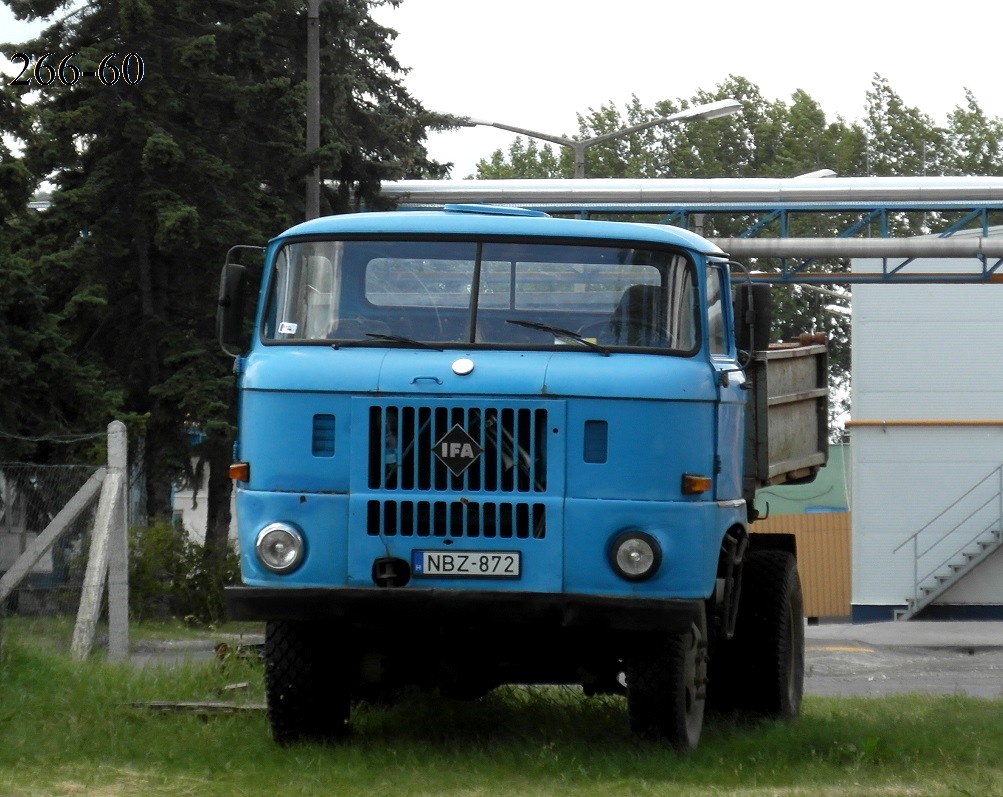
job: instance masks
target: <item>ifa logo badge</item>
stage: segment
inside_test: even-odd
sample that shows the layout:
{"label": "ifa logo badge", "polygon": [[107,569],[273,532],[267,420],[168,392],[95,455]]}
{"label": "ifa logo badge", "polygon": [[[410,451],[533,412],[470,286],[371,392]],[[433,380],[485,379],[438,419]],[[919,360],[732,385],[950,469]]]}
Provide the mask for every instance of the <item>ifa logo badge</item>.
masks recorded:
{"label": "ifa logo badge", "polygon": [[436,456],[450,471],[455,476],[459,476],[478,459],[482,452],[481,446],[457,423],[441,438],[434,444],[434,452]]}

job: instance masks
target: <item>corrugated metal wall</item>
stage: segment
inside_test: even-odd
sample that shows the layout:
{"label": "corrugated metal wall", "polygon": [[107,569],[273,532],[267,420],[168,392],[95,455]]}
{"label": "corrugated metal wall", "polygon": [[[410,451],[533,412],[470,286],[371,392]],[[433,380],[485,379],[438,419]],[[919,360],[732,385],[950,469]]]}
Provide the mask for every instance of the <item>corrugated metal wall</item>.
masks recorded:
{"label": "corrugated metal wall", "polygon": [[845,618],[851,615],[851,599],[850,512],[775,515],[756,522],[751,529],[755,533],[792,533],[797,539],[798,565],[804,595],[805,613],[808,618]]}

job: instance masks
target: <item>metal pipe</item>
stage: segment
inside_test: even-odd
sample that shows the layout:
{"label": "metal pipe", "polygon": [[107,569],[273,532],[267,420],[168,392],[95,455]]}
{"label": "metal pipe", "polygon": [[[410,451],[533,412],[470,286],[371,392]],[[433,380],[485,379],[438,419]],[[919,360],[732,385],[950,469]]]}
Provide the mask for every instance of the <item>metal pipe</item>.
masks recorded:
{"label": "metal pipe", "polygon": [[848,428],[874,427],[878,428],[901,427],[1003,427],[1003,420],[997,419],[972,420],[946,419],[917,419],[913,420],[848,420],[843,423]]}
{"label": "metal pipe", "polygon": [[382,183],[382,194],[409,206],[477,202],[525,206],[530,205],[574,206],[618,204],[634,207],[650,205],[668,208],[674,205],[691,207],[740,206],[747,209],[771,207],[780,204],[818,205],[820,211],[826,208],[897,205],[901,207],[915,206],[931,209],[966,203],[1003,204],[1003,177],[926,177],[794,178],[633,179],[587,179],[453,180],[408,180]]}
{"label": "metal pipe", "polygon": [[[911,177],[821,178],[777,178],[520,180],[411,180],[383,183],[382,193],[406,207],[436,207],[453,203],[488,203],[560,211],[622,212],[658,212],[682,208],[694,213],[701,211],[769,211],[780,205],[816,212],[844,209],[953,209],[992,204],[1003,210],[1003,177]],[[711,238],[710,242],[734,257],[811,258],[827,257],[916,258],[1003,258],[1003,238],[978,236],[962,231],[950,237],[870,238],[833,237],[829,238]],[[994,268],[983,274],[917,275],[915,281],[1001,282],[1003,278]],[[881,275],[841,275],[840,281],[873,281]],[[818,277],[802,274],[797,281],[807,282]]]}
{"label": "metal pipe", "polygon": [[956,237],[856,238],[710,238],[708,240],[733,257],[813,258],[828,257],[867,258],[1003,258],[1003,238],[961,235]]}

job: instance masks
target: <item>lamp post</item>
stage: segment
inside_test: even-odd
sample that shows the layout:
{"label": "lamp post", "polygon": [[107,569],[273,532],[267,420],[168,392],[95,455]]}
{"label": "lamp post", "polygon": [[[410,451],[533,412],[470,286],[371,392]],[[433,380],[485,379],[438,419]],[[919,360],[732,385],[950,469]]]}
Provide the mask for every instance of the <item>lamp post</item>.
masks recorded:
{"label": "lamp post", "polygon": [[[308,0],[307,61],[307,78],[308,86],[306,132],[306,150],[308,155],[314,155],[320,144],[320,78],[319,35],[320,28],[319,15],[319,0]],[[306,178],[305,217],[308,221],[319,216],[320,192],[320,165],[316,164]]]}
{"label": "lamp post", "polygon": [[557,144],[571,149],[574,154],[574,178],[585,178],[585,150],[594,145],[610,140],[626,136],[668,122],[707,120],[734,114],[741,110],[741,103],[734,99],[725,99],[688,108],[671,115],[651,120],[612,132],[584,139],[577,140],[496,122],[485,121],[468,117],[460,117],[459,122],[460,126],[489,126]]}

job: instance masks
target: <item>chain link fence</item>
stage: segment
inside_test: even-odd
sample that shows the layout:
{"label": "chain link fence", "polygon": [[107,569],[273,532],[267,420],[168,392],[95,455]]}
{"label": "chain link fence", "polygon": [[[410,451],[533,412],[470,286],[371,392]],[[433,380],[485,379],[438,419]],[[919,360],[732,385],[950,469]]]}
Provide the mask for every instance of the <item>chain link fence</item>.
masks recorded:
{"label": "chain link fence", "polygon": [[[31,634],[33,630],[56,642],[59,647],[69,647],[80,602],[97,502],[92,502],[65,531],[17,585],[0,607],[0,623],[21,634]],[[0,463],[0,577],[7,572],[98,468],[78,465],[44,465],[17,463]]]}

